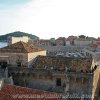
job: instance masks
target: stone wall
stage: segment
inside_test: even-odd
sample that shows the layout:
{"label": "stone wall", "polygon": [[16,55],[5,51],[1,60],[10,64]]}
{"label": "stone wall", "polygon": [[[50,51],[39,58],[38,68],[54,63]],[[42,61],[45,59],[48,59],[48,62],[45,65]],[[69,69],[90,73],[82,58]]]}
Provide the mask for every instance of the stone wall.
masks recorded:
{"label": "stone wall", "polygon": [[[81,94],[79,93],[83,94],[81,93],[87,94],[91,94],[92,90],[92,74],[90,73],[82,73],[62,72],[58,71],[58,72],[51,70],[41,69],[31,69],[27,68],[23,69],[22,68],[18,69],[18,68],[14,70],[15,69],[11,68],[9,70],[10,74],[12,74],[15,84],[18,85],[34,88],[42,89],[45,90],[58,92],[67,93],[67,92],[70,93],[74,93]],[[61,79],[61,86],[57,86],[56,83],[56,79],[59,78]]]}
{"label": "stone wall", "polygon": [[78,39],[74,40],[74,44],[78,46],[84,46],[88,45],[92,43],[92,40],[76,40]]}
{"label": "stone wall", "polygon": [[30,73],[25,73],[24,75],[20,72],[18,73],[11,74],[13,75],[14,83],[17,85],[25,86],[28,87],[33,88],[46,90],[51,91],[60,92],[64,92],[63,83],[64,79],[63,81],[64,78],[60,76],[59,77],[60,78],[62,79],[62,85],[60,86],[56,86],[56,78],[59,78],[57,77],[59,76],[54,77],[53,78],[51,74],[50,76],[47,72],[43,74],[42,72]]}
{"label": "stone wall", "polygon": [[12,65],[13,66],[17,66],[17,61],[18,61],[22,62],[22,66],[26,67],[24,66],[30,66],[32,63],[35,57],[39,56],[37,55],[42,55],[46,56],[46,51],[39,51],[41,52],[27,53],[5,53],[7,52],[3,53],[0,53],[0,61],[6,61],[8,65],[9,63],[10,67]]}
{"label": "stone wall", "polygon": [[39,46],[47,50],[47,55],[53,56],[57,54],[58,53],[65,53],[65,55],[67,51],[67,53],[70,52],[80,52],[80,54],[85,47],[86,49],[86,46],[70,46],[66,45],[68,46]]}
{"label": "stone wall", "polygon": [[29,37],[27,36],[23,36],[21,37],[8,37],[8,41],[7,39],[8,43],[8,45],[10,45],[16,43],[20,41],[22,41],[26,43],[30,42],[29,41]]}
{"label": "stone wall", "polygon": [[5,60],[3,61],[7,61],[7,64],[14,66],[17,66],[17,61],[19,61],[17,60],[22,61],[22,65],[27,66],[28,64],[28,57],[27,53],[0,53],[0,61]]}
{"label": "stone wall", "polygon": [[[88,98],[85,100],[89,99],[87,100],[91,100],[92,96],[92,80],[93,74],[88,74],[82,73],[84,74],[80,73],[81,74],[77,73],[72,73],[74,74],[69,75],[70,80],[69,83],[69,93],[80,97],[81,98],[83,94],[85,99],[86,98]],[[85,97],[87,96],[85,95],[89,96],[90,97]]]}
{"label": "stone wall", "polygon": [[32,64],[34,59],[39,55],[47,56],[46,55],[46,51],[44,51],[46,50],[37,52],[29,53],[28,54],[28,66],[29,68]]}
{"label": "stone wall", "polygon": [[62,52],[60,51],[65,52],[71,52],[80,51],[85,48],[87,47],[85,46],[42,46],[40,47],[44,48],[49,52]]}
{"label": "stone wall", "polygon": [[[93,99],[91,100],[97,100],[98,96],[100,96],[100,64],[95,71],[94,74],[93,79],[93,83],[92,96]],[[94,97],[96,98],[93,98]]]}

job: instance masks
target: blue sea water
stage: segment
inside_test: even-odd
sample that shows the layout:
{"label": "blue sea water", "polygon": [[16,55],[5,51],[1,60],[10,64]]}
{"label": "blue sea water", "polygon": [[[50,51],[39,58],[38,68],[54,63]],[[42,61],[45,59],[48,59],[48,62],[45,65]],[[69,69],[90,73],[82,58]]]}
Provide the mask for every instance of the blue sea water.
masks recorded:
{"label": "blue sea water", "polygon": [[7,42],[0,42],[0,48],[2,48],[6,46],[7,46]]}

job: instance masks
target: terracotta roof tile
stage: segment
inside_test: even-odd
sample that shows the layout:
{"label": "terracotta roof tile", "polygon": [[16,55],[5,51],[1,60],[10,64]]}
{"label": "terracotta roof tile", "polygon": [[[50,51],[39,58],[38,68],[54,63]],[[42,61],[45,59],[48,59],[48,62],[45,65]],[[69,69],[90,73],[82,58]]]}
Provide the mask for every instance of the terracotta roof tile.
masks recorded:
{"label": "terracotta roof tile", "polygon": [[100,41],[100,38],[99,38],[97,39],[96,40],[96,41]]}
{"label": "terracotta roof tile", "polygon": [[12,52],[19,53],[27,53],[34,52],[43,51],[44,49],[37,47],[27,43],[25,43],[21,41],[16,43],[15,43],[0,49],[0,52],[7,52],[14,53]]}
{"label": "terracotta roof tile", "polygon": [[71,69],[72,70],[77,71],[84,70],[84,71],[92,69],[91,68],[92,62],[92,58],[75,58],[69,57],[71,58],[65,57],[60,57],[46,56],[38,56],[35,60],[34,64],[33,62],[33,67],[36,68],[44,68],[46,66],[49,70],[52,66],[54,69],[63,70],[65,70],[66,67]]}
{"label": "terracotta roof tile", "polygon": [[0,91],[0,100],[60,100],[61,96],[62,95],[57,93],[46,91],[35,89],[34,89],[23,87],[12,85],[7,85],[9,84],[5,85],[4,85],[2,89]]}
{"label": "terracotta roof tile", "polygon": [[49,42],[51,40],[47,40],[42,39],[38,40],[38,42]]}

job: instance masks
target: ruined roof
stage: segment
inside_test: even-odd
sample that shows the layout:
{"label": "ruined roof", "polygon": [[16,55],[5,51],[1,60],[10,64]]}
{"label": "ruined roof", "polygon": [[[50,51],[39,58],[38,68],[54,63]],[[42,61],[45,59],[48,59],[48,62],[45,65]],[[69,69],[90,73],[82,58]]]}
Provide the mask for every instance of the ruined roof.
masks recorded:
{"label": "ruined roof", "polygon": [[34,46],[31,44],[25,43],[21,41],[16,43],[15,43],[7,46],[3,48],[0,48],[0,52],[4,52],[17,53],[29,53],[34,52],[43,51],[44,49]]}
{"label": "ruined roof", "polygon": [[36,68],[43,68],[47,67],[48,69],[52,67],[55,69],[64,70],[65,70],[67,66],[68,69],[70,69],[74,71],[79,71],[84,70],[82,71],[87,71],[91,69],[92,62],[92,58],[75,58],[61,57],[57,57],[53,56],[55,57],[49,56],[39,56],[34,60],[33,65],[33,67]]}
{"label": "ruined roof", "polygon": [[[7,84],[5,85],[4,85],[0,91],[0,100],[45,100],[43,99],[48,100],[60,100],[61,96],[62,95],[57,93],[46,91],[35,89],[28,88],[19,86],[12,85],[8,84],[10,85]],[[20,98],[17,97],[18,95],[19,97]],[[41,97],[44,96],[44,98]],[[48,98],[51,97],[52,96],[52,98]]]}

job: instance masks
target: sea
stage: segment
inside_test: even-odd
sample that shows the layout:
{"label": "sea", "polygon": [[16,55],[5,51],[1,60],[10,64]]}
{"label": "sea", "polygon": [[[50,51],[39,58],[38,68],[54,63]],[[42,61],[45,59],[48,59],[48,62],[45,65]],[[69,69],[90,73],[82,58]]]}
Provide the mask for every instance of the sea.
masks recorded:
{"label": "sea", "polygon": [[7,46],[7,42],[0,42],[0,48],[2,48],[6,46]]}

